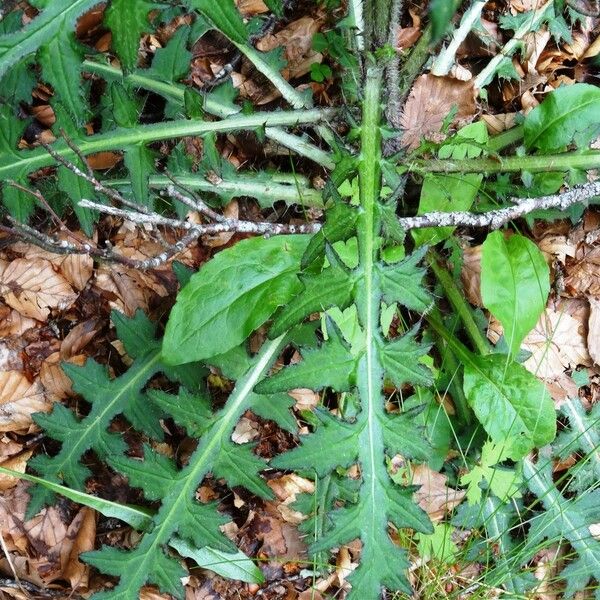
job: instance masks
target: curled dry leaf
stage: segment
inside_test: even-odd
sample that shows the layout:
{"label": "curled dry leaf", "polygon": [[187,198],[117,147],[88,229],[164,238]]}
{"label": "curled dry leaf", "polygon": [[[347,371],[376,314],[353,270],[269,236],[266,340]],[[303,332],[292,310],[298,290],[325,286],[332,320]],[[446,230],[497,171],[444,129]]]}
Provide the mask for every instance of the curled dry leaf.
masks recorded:
{"label": "curled dry leaf", "polygon": [[100,319],[94,318],[80,323],[73,327],[61,343],[60,350],[60,355],[62,359],[67,359],[80,353],[83,348],[93,339],[100,329]]}
{"label": "curled dry leaf", "polygon": [[458,111],[452,123],[456,124],[467,122],[476,114],[475,94],[472,82],[462,82],[449,77],[438,77],[427,74],[419,77],[415,83],[400,118],[401,128],[405,131],[402,140],[403,145],[411,149],[418,147],[421,139],[441,138],[440,131],[444,120],[455,105]]}
{"label": "curled dry leaf", "polygon": [[306,519],[306,515],[292,509],[290,505],[296,501],[298,495],[304,493],[313,494],[315,489],[314,483],[297,475],[292,473],[273,480],[269,480],[267,484],[273,491],[280,502],[277,508],[282,517],[287,522],[296,525]]}
{"label": "curled dry leaf", "polygon": [[306,16],[291,22],[284,28],[275,34],[266,36],[257,43],[256,47],[264,53],[279,47],[284,48],[284,55],[287,61],[287,65],[282,72],[283,77],[289,80],[299,77],[307,73],[312,63],[321,62],[322,56],[311,49],[314,35],[320,30],[320,22],[310,17]]}
{"label": "curled dry leaf", "polygon": [[49,261],[42,259],[29,260],[22,258],[13,261],[9,264],[0,278],[0,293],[7,304],[23,315],[42,321],[46,321],[52,310],[67,310],[75,301],[78,297],[65,278],[54,270],[53,266]]}
{"label": "curled dry leaf", "polygon": [[591,358],[596,365],[600,365],[600,298],[594,297],[589,297],[590,313],[588,324],[587,347]]}
{"label": "curled dry leaf", "polygon": [[447,486],[447,476],[433,470],[424,464],[418,464],[413,469],[413,478],[412,483],[420,486],[415,495],[420,507],[427,513],[433,522],[437,522],[441,520],[445,514],[461,503],[466,493],[465,491],[456,490]]}
{"label": "curled dry leaf", "polygon": [[35,320],[24,316],[17,311],[1,303],[0,308],[0,338],[4,338],[12,336],[20,336],[29,329],[39,326],[39,322]]}
{"label": "curled dry leaf", "polygon": [[32,384],[24,374],[17,371],[5,371],[0,373],[0,432],[29,432],[35,429],[32,423],[31,415],[36,412],[48,412],[52,404],[46,400],[40,380],[35,380]]}
{"label": "curled dry leaf", "polygon": [[461,272],[461,279],[466,297],[471,304],[479,307],[483,306],[480,289],[481,283],[481,245],[478,246],[468,247],[463,250],[463,264]]}
{"label": "curled dry leaf", "polygon": [[591,248],[585,244],[581,244],[576,253],[575,259],[572,264],[567,264],[566,269],[566,274],[564,282],[566,292],[573,297],[600,297],[600,246]]}
{"label": "curled dry leaf", "polygon": [[[4,468],[23,473],[25,472],[28,460],[31,456],[33,452],[31,451],[26,451],[16,456],[14,456],[0,463],[0,465]],[[0,491],[5,491],[17,485],[19,481],[18,478],[3,474],[0,474]]]}
{"label": "curled dry leaf", "polygon": [[73,590],[88,589],[89,566],[78,559],[80,554],[94,549],[96,529],[96,513],[88,507],[82,507],[68,527],[66,536],[60,548],[60,564],[63,578],[69,581]]}
{"label": "curled dry leaf", "polygon": [[45,359],[41,366],[39,376],[42,384],[47,393],[48,398],[54,401],[61,400],[73,395],[72,383],[71,379],[67,377],[60,364],[65,360],[70,363],[80,366],[84,365],[87,357],[83,354],[78,355],[66,358],[61,356],[59,352],[55,352]]}

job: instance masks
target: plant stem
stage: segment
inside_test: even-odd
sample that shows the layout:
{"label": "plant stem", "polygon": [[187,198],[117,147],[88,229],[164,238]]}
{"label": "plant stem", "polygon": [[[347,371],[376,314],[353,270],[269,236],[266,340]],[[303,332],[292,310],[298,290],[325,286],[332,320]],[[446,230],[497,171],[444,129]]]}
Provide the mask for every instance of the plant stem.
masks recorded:
{"label": "plant stem", "polygon": [[[144,75],[142,69],[129,74],[124,74],[120,69],[88,59],[83,62],[83,70],[100,75],[109,81],[122,81],[134,87],[139,87],[156,93],[171,101],[176,103],[183,107],[186,87],[179,84],[170,84],[155,79],[150,76]],[[301,138],[276,127],[267,127],[264,134],[281,145],[330,169],[335,166],[330,154]],[[203,97],[204,104],[202,108],[212,115],[225,118],[241,112],[239,107],[226,104],[219,100],[215,100],[210,93],[206,93],[196,92]]]}
{"label": "plant stem", "polygon": [[[236,180],[222,180],[215,184],[210,182],[200,175],[175,173],[172,179],[164,175],[150,175],[149,180],[149,186],[156,188],[165,188],[174,184],[201,191],[229,197],[237,197],[244,196],[256,198],[263,207],[267,200],[269,204],[278,201],[284,201],[289,204],[297,204],[312,207],[323,207],[323,199],[320,191],[310,187],[308,182],[299,176],[298,185],[293,184],[277,183],[270,179],[266,180],[236,174]],[[104,185],[112,187],[127,186],[132,183],[127,179],[103,180]]]}
{"label": "plant stem", "polygon": [[509,59],[522,42],[522,38],[530,32],[537,30],[544,19],[550,16],[551,11],[553,11],[553,0],[549,0],[544,6],[539,9],[533,11],[532,17],[526,20],[522,25],[515,33],[513,37],[479,74],[474,81],[474,89],[479,90],[489,83],[493,78],[503,61]]}
{"label": "plant stem", "polygon": [[446,296],[456,313],[460,318],[465,328],[466,332],[474,346],[481,355],[487,355],[490,351],[489,344],[479,329],[474,319],[470,308],[464,297],[464,293],[460,291],[453,278],[448,272],[440,263],[441,259],[437,253],[433,249],[429,251],[429,264],[442,287]]}
{"label": "plant stem", "polygon": [[533,172],[560,172],[572,169],[588,170],[600,168],[600,151],[590,151],[581,154],[565,153],[550,155],[520,156],[503,157],[499,159],[487,158],[478,158],[461,160],[441,159],[418,159],[404,166],[406,170],[424,173],[498,173],[528,171]]}
{"label": "plant stem", "polygon": [[[311,109],[296,111],[278,111],[248,115],[235,115],[221,121],[210,122],[186,120],[168,121],[129,129],[121,128],[75,140],[81,153],[87,155],[103,151],[114,150],[121,151],[131,145],[148,143],[160,140],[171,139],[189,136],[199,136],[213,132],[227,132],[244,129],[253,129],[273,125],[284,125],[293,126],[310,123],[316,123],[334,114],[330,109]],[[19,151],[0,157],[0,180],[17,179],[24,174],[43,167],[52,165],[54,160],[42,147],[31,151]],[[76,159],[77,155],[64,140],[59,140],[53,144],[54,150],[65,158]]]}
{"label": "plant stem", "polygon": [[524,135],[524,126],[519,125],[492,137],[490,139],[487,145],[488,150],[494,153],[496,153],[509,146],[516,143],[522,139]]}
{"label": "plant stem", "polygon": [[446,76],[455,62],[456,53],[460,45],[464,41],[479,18],[487,0],[475,0],[462,17],[459,28],[455,31],[449,44],[438,56],[431,69],[431,74],[437,76]]}

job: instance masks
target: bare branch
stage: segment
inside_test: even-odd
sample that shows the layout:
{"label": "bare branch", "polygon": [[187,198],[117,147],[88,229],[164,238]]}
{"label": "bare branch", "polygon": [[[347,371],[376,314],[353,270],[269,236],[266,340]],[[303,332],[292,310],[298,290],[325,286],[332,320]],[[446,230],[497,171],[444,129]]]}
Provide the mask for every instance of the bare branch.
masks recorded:
{"label": "bare branch", "polygon": [[527,215],[536,210],[545,210],[554,208],[565,210],[574,204],[587,201],[596,196],[600,196],[600,180],[575,187],[567,191],[553,195],[526,199],[512,198],[511,201],[517,204],[508,207],[479,214],[467,212],[433,212],[411,217],[399,217],[400,224],[405,230],[429,227],[460,226],[497,229],[510,221]]}

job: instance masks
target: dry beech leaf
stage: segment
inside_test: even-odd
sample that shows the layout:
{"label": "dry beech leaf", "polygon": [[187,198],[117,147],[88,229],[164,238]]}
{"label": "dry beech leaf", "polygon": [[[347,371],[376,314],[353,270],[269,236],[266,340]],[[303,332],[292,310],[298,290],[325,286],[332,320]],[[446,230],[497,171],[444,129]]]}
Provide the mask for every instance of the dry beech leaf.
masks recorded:
{"label": "dry beech leaf", "polygon": [[79,560],[79,555],[84,552],[93,550],[95,545],[96,523],[96,513],[88,507],[82,507],[69,526],[60,553],[62,574],[63,578],[69,581],[73,590],[88,589],[89,566]]}
{"label": "dry beech leaf", "polygon": [[256,439],[259,437],[260,433],[256,422],[246,417],[242,417],[237,424],[231,436],[232,441],[237,444],[244,444]]}
{"label": "dry beech leaf", "polygon": [[60,350],[60,355],[62,359],[67,359],[75,355],[80,354],[81,350],[93,339],[100,329],[100,319],[94,318],[80,323],[73,327],[61,343]]}
{"label": "dry beech leaf", "polygon": [[432,521],[437,522],[441,520],[445,514],[461,503],[466,493],[465,491],[456,490],[447,486],[447,476],[433,470],[424,464],[418,464],[413,469],[413,477],[412,484],[421,486],[415,493],[418,504],[429,516]]}
{"label": "dry beech leaf", "polygon": [[[22,473],[24,473],[26,469],[28,459],[32,456],[33,451],[27,451],[10,458],[0,463],[1,467]],[[5,491],[17,485],[19,481],[18,478],[3,474],[0,474],[0,491]]]}
{"label": "dry beech leaf", "polygon": [[600,365],[600,298],[594,297],[589,297],[590,313],[588,324],[587,347],[591,358],[596,365]]}
{"label": "dry beech leaf", "polygon": [[0,292],[7,304],[25,316],[42,321],[46,321],[52,310],[65,310],[71,306],[78,297],[64,277],[55,271],[51,263],[43,259],[35,259],[31,261],[26,259],[16,259],[10,263],[0,278]]}
{"label": "dry beech leaf", "polygon": [[[202,236],[202,245],[214,248],[224,246],[230,241],[234,234],[234,232],[224,232],[226,233],[221,233],[211,236]],[[239,205],[237,200],[233,200],[224,207],[223,214],[227,219],[239,219]]]}
{"label": "dry beech leaf", "polygon": [[304,493],[313,494],[315,489],[314,483],[295,474],[289,474],[273,480],[269,480],[267,484],[273,491],[280,502],[276,508],[286,522],[296,525],[306,519],[306,515],[292,509],[290,505],[295,502],[298,495]]}
{"label": "dry beech leaf", "polygon": [[241,14],[245,17],[249,17],[264,13],[269,12],[269,10],[263,0],[236,0],[237,7]]}
{"label": "dry beech leaf", "polygon": [[37,327],[41,324],[34,319],[26,317],[17,311],[5,305],[0,305],[0,338],[4,338],[12,336],[20,336],[26,331],[32,328]]}
{"label": "dry beech leaf", "polygon": [[[312,49],[312,42],[314,35],[320,30],[320,22],[310,17],[306,16],[291,22],[284,28],[273,35],[267,35],[256,44],[257,49],[266,52],[278,47],[284,47],[284,55],[288,63],[282,72],[283,77],[289,80],[304,75],[310,68],[310,64],[317,62],[314,58],[316,54]],[[306,58],[311,58],[306,66]]]}
{"label": "dry beech leaf", "polygon": [[70,363],[80,366],[84,365],[87,357],[83,354],[81,354],[66,358],[61,356],[59,352],[55,352],[46,358],[41,366],[39,376],[42,384],[48,395],[49,399],[53,401],[64,399],[73,395],[72,383],[71,379],[67,377],[60,364],[65,360]]}
{"label": "dry beech leaf", "polygon": [[569,314],[564,310],[548,307],[541,316],[534,329],[527,335],[522,344],[522,348],[532,353],[531,357],[523,365],[535,375],[544,379],[555,379],[562,375],[566,369],[576,367],[580,365],[591,366],[592,362],[587,347],[585,333],[585,318],[581,315],[579,319]]}
{"label": "dry beech leaf", "polygon": [[41,382],[37,380],[31,383],[24,374],[17,371],[5,371],[0,373],[0,431],[4,432],[13,431],[28,431],[36,429],[32,424],[31,414],[38,412],[48,412],[52,404],[45,399]]}
{"label": "dry beech leaf", "polygon": [[564,283],[566,290],[570,296],[577,297],[587,296],[600,297],[600,246],[591,248],[583,244],[577,251],[574,264],[567,265]]}
{"label": "dry beech leaf", "polygon": [[466,297],[471,304],[479,307],[483,306],[480,289],[481,279],[481,245],[477,246],[464,248],[463,253],[463,264],[461,272],[461,279]]}
{"label": "dry beech leaf", "polygon": [[438,77],[427,74],[419,77],[415,82],[400,118],[401,127],[404,131],[402,139],[402,144],[410,149],[417,148],[422,137],[428,139],[433,136],[441,139],[440,130],[445,118],[455,105],[458,111],[454,119],[454,123],[466,121],[474,116],[476,111],[475,95],[472,82],[462,82],[449,77]]}

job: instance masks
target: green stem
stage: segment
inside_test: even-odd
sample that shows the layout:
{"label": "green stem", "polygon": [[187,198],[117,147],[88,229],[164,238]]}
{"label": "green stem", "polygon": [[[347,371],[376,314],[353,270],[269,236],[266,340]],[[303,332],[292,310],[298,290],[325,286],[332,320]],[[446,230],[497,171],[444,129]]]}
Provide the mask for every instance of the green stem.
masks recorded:
{"label": "green stem", "polygon": [[[148,143],[160,140],[202,135],[213,132],[222,133],[238,130],[283,125],[293,126],[309,123],[316,123],[332,115],[331,110],[310,109],[297,111],[278,111],[248,115],[235,115],[221,121],[209,122],[182,119],[141,126],[129,129],[119,128],[107,132],[73,140],[82,154],[87,155],[103,151],[114,150],[120,151],[132,145]],[[0,156],[0,180],[17,179],[26,173],[54,164],[54,160],[43,147],[30,151],[18,151]],[[77,154],[61,139],[53,144],[53,149],[62,156],[71,160],[77,160]]]}
{"label": "green stem", "polygon": [[469,351],[443,324],[439,310],[440,309],[434,308],[425,318],[430,326],[448,345],[462,363],[471,365],[473,362]]}
{"label": "green stem", "polygon": [[[141,69],[129,74],[124,74],[120,69],[88,59],[83,62],[83,70],[97,74],[109,81],[121,81],[131,86],[145,89],[153,92],[183,107],[186,87],[180,84],[163,82],[144,74]],[[278,143],[315,162],[329,169],[333,168],[335,164],[330,154],[324,151],[300,137],[289,133],[279,128],[273,127],[267,127],[264,134]],[[216,99],[210,94],[204,94],[197,92],[203,96],[203,107],[208,113],[221,118],[229,117],[242,111],[239,107],[226,104]]]}
{"label": "green stem", "polygon": [[[472,412],[469,407],[459,377],[452,376],[449,389],[456,409],[457,415],[462,424],[468,425],[472,423]],[[443,338],[437,337],[436,344],[442,358],[442,364],[445,368],[446,372],[452,375],[457,373],[461,366],[453,352],[445,345]]]}
{"label": "green stem", "polygon": [[444,159],[418,159],[405,166],[406,170],[424,173],[498,173],[527,171],[534,172],[561,172],[571,169],[588,170],[600,168],[600,151],[589,151],[584,153],[564,153],[551,155],[519,156],[504,157],[499,159],[487,158],[480,158],[460,160]]}
{"label": "green stem", "polygon": [[520,125],[491,137],[487,145],[488,150],[494,153],[500,152],[503,149],[520,141],[524,136],[524,126]]}
{"label": "green stem", "polygon": [[460,318],[463,323],[466,332],[474,346],[481,355],[487,355],[490,351],[489,344],[479,329],[473,317],[472,312],[464,296],[464,294],[458,287],[452,276],[448,272],[440,263],[441,260],[438,254],[433,249],[429,251],[429,264],[442,287],[446,296],[456,313]]}
{"label": "green stem", "polygon": [[[271,204],[276,201],[283,201],[289,204],[298,204],[311,207],[323,207],[323,199],[321,193],[310,186],[301,176],[296,184],[277,183],[270,178],[266,180],[237,175],[235,180],[222,180],[217,184],[213,184],[200,175],[190,175],[175,173],[173,177],[177,184],[192,189],[224,196],[228,198],[245,196],[258,199],[260,205]],[[163,175],[151,175],[149,179],[149,186],[156,188],[164,188],[173,184],[173,180]],[[103,180],[104,185],[112,187],[132,185],[129,179]]]}

